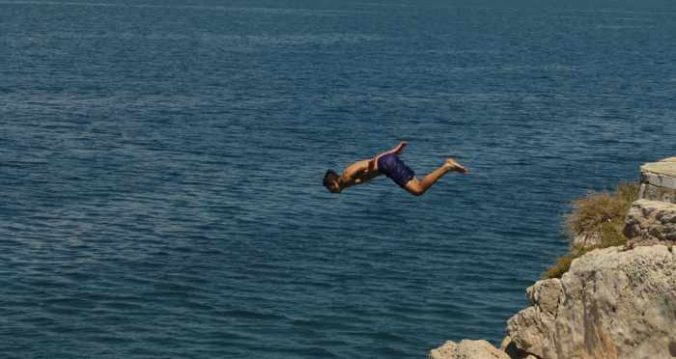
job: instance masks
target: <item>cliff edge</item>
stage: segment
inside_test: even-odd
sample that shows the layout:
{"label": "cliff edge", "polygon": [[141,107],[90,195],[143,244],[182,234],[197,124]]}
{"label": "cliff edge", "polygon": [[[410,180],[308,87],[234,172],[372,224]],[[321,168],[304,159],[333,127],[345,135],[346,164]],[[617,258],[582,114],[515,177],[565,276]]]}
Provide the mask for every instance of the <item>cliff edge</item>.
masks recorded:
{"label": "cliff edge", "polygon": [[490,358],[511,359],[666,359],[676,357],[676,249],[673,245],[676,241],[676,158],[672,158],[642,166],[641,187],[638,200],[633,203],[625,218],[624,234],[628,240],[626,245],[593,250],[573,260],[568,271],[559,278],[540,280],[526,290],[530,305],[508,320],[505,338],[499,350],[485,341],[462,340],[459,344],[450,341],[429,353],[429,359],[485,359]]}

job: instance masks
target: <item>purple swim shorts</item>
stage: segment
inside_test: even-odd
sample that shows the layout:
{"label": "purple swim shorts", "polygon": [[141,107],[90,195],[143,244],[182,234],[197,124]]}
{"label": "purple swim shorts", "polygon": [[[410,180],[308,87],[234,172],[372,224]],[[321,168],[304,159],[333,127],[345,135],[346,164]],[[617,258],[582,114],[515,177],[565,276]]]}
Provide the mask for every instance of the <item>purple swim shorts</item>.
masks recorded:
{"label": "purple swim shorts", "polygon": [[387,154],[382,156],[378,160],[378,170],[390,178],[401,187],[404,188],[407,182],[414,178],[415,172],[410,168],[395,154]]}

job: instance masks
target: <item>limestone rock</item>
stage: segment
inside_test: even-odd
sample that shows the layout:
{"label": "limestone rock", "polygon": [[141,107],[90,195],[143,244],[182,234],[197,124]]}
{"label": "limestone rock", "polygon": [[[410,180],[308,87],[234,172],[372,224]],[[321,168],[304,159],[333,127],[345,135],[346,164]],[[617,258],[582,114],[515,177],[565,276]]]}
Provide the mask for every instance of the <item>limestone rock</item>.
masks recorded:
{"label": "limestone rock", "polygon": [[452,341],[448,341],[439,347],[430,351],[428,359],[511,359],[505,352],[499,350],[485,340],[468,340],[464,339],[459,344]]}
{"label": "limestone rock", "polygon": [[510,359],[538,359],[538,358],[518,348],[512,340],[508,334],[503,340],[499,348],[500,350],[506,352]]}
{"label": "limestone rock", "polygon": [[509,319],[507,331],[517,348],[544,359],[597,358],[620,359],[671,358],[670,349],[676,339],[676,256],[666,245],[642,246],[626,252],[617,247],[595,250],[573,261],[570,270],[559,279],[541,280],[527,290],[532,305]]}
{"label": "limestone rock", "polygon": [[660,243],[671,245],[676,244],[676,204],[664,202],[641,199],[633,203],[626,217],[625,222],[624,234],[629,238],[630,245],[643,244],[653,244]]}
{"label": "limestone rock", "polygon": [[641,187],[639,195],[639,199],[644,199],[675,203],[676,205],[676,157],[672,157],[656,162],[644,164],[641,168]]}

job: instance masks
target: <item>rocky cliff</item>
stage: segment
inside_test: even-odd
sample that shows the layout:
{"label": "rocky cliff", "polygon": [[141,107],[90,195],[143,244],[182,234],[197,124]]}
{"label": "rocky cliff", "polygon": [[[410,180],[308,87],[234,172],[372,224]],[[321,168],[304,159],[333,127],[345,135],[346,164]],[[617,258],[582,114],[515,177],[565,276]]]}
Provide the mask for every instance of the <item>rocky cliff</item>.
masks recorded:
{"label": "rocky cliff", "polygon": [[538,281],[526,290],[530,305],[508,320],[505,339],[499,350],[484,341],[463,341],[458,344],[450,341],[429,353],[429,359],[451,359],[456,358],[475,359],[506,358],[535,359],[666,359],[676,357],[676,249],[673,245],[676,239],[676,157],[643,166],[640,199],[633,204],[626,217],[624,232],[628,239],[627,245],[594,250],[574,260],[569,269],[562,277]]}
{"label": "rocky cliff", "polygon": [[637,247],[628,251],[615,247],[590,252],[574,261],[569,271],[560,278],[539,281],[526,291],[532,304],[508,320],[507,334],[516,347],[539,358],[565,359],[574,358],[667,358],[671,356],[669,347],[676,337],[676,257],[670,248],[663,245]]}

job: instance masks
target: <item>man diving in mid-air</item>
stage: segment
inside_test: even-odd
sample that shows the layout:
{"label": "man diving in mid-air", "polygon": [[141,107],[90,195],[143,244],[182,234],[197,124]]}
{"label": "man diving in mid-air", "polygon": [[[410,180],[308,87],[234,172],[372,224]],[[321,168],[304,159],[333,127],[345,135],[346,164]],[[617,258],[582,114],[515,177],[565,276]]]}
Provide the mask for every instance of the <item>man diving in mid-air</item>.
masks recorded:
{"label": "man diving in mid-air", "polygon": [[345,188],[356,185],[365,183],[378,176],[383,174],[390,178],[401,187],[413,195],[418,196],[423,194],[435,183],[443,176],[450,171],[466,174],[470,171],[452,158],[448,158],[440,167],[425,176],[422,180],[418,180],[415,176],[415,172],[402,161],[399,156],[407,146],[407,142],[400,142],[397,146],[390,150],[379,154],[372,158],[358,161],[348,166],[340,175],[333,170],[329,169],[324,176],[323,184],[330,192],[339,193]]}

